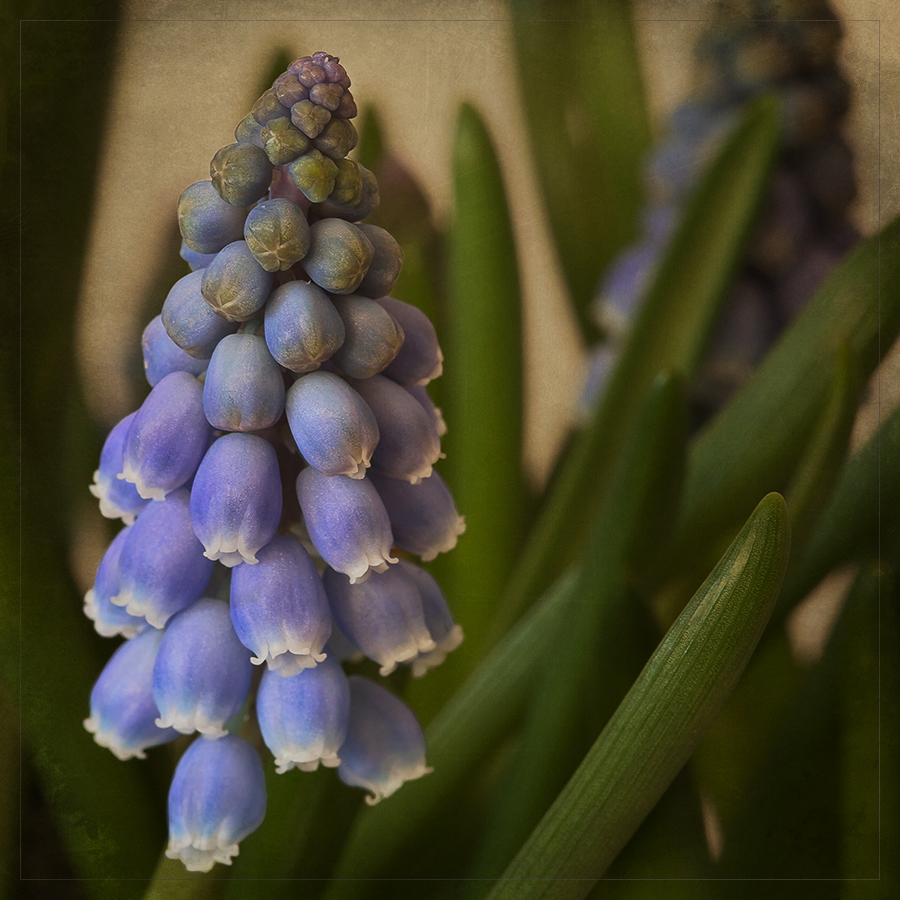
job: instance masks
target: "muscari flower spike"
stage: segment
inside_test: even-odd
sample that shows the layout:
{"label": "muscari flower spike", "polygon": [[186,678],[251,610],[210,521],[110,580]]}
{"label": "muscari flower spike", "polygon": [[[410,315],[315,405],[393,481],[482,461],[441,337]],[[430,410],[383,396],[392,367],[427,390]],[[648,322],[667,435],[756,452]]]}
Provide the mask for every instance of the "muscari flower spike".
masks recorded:
{"label": "muscari flower spike", "polygon": [[[178,763],[169,796],[169,856],[198,872],[232,860],[241,839],[261,824],[267,800],[257,751],[235,734],[252,710],[279,772],[336,767],[343,782],[366,789],[371,803],[427,772],[423,734],[411,710],[376,683],[344,674],[343,663],[369,655],[386,674],[402,663],[418,677],[440,662],[463,640],[439,586],[428,573],[398,556],[395,547],[428,559],[454,545],[463,526],[447,487],[434,471],[446,426],[424,387],[441,373],[443,358],[434,329],[423,312],[391,296],[402,262],[402,249],[386,229],[363,222],[381,199],[376,176],[349,156],[358,141],[350,80],[337,58],[321,52],[294,61],[235,128],[235,141],[212,157],[210,179],[186,187],[177,204],[183,258],[192,270],[175,283],[142,338],[149,397],[108,436],[93,487],[103,514],[126,522],[101,561],[84,609],[101,635],[130,638],[115,652],[92,692],[88,730],[123,759],[184,733],[201,732]],[[254,699],[252,665],[263,667]]]}

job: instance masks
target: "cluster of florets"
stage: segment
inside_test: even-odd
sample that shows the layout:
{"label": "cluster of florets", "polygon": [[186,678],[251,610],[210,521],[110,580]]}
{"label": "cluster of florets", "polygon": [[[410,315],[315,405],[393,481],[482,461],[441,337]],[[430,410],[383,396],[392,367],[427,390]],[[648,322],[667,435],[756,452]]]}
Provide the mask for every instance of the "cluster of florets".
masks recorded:
{"label": "cluster of florets", "polygon": [[[375,176],[345,156],[356,144],[350,83],[337,58],[320,52],[292,63],[236,129],[237,142],[216,153],[209,180],[188,186],[177,203],[183,250],[192,272],[177,281],[143,336],[144,366],[152,389],[140,408],[114,427],[105,444],[92,489],[105,516],[126,522],[104,555],[84,608],[101,635],[126,637],[93,689],[87,729],[123,760],[184,734],[200,734],[179,762],[169,798],[170,854],[197,871],[231,859],[241,838],[259,825],[266,809],[261,763],[254,748],[230,731],[246,719],[253,696],[259,731],[280,772],[336,767],[343,782],[367,789],[372,803],[427,772],[423,734],[411,710],[377,681],[345,674],[341,661],[356,655],[376,661],[383,676],[404,664],[418,677],[440,662],[463,639],[436,580],[402,553],[428,560],[454,546],[464,526],[446,484],[434,470],[445,426],[425,387],[442,372],[442,356],[433,326],[421,311],[389,295],[400,271],[401,249],[386,230],[360,223],[379,201]],[[254,696],[253,665],[264,667]]]}
{"label": "cluster of florets", "polygon": [[825,0],[794,0],[776,3],[765,0],[747,0],[738,8],[728,3],[703,33],[697,45],[698,87],[670,116],[666,139],[652,151],[645,168],[648,202],[643,212],[640,239],[615,259],[594,300],[594,317],[607,339],[595,352],[585,398],[586,412],[596,401],[693,188],[747,100],[765,91],[777,93],[782,109],[780,153],[744,265],[734,283],[694,397],[699,418],[713,413],[749,376],[779,332],[858,237],[846,214],[856,190],[851,151],[840,129],[850,101],[850,88],[839,69],[836,56],[843,28]]}

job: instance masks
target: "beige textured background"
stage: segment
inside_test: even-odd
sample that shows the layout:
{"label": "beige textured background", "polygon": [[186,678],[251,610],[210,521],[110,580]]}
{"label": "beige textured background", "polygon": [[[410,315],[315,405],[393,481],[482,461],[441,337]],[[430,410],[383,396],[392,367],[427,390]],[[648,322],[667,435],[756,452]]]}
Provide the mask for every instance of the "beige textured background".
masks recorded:
{"label": "beige textured background", "polygon": [[[326,3],[243,0],[132,0],[117,66],[112,120],[101,163],[98,216],[93,225],[79,317],[79,367],[94,417],[110,426],[138,405],[124,378],[126,353],[141,336],[135,301],[152,274],[180,191],[189,183],[208,177],[208,160],[221,145],[228,144],[275,47],[291,47],[298,56],[321,49],[341,57],[351,75],[355,97],[380,107],[391,146],[401,150],[426,188],[439,218],[448,216],[451,135],[458,101],[470,98],[488,118],[501,156],[520,249],[526,308],[526,354],[536,360],[538,347],[560,347],[528,370],[525,460],[535,478],[544,476],[572,407],[582,379],[583,352],[564,303],[561,279],[549,249],[517,100],[505,3],[494,0],[332,0]],[[900,5],[894,0],[831,0],[846,22],[842,61],[854,88],[854,108],[846,126],[859,162],[860,196],[854,212],[860,228],[869,234],[900,211],[900,141]],[[636,10],[647,88],[657,124],[690,85],[690,41],[713,10],[705,0],[637,0]]]}

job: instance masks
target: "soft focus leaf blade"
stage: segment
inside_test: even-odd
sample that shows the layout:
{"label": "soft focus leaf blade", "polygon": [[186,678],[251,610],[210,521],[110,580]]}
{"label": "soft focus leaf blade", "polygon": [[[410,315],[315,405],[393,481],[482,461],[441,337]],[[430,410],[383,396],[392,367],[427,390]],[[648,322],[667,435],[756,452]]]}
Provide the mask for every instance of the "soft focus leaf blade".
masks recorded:
{"label": "soft focus leaf blade", "polygon": [[655,373],[666,370],[681,372],[688,381],[696,370],[703,347],[752,224],[770,170],[777,139],[777,114],[772,101],[765,99],[750,106],[743,119],[727,141],[691,201],[680,226],[668,246],[599,409],[586,430],[577,437],[531,531],[505,595],[495,627],[498,634],[579,549],[590,516],[604,490],[610,470],[630,422]]}
{"label": "soft focus leaf blade", "polygon": [[[628,0],[610,0],[601,8],[587,0],[574,0],[563,5],[549,0],[512,0],[511,11],[516,62],[531,145],[557,251],[570,294],[586,336],[597,331],[589,319],[588,307],[600,275],[615,253],[635,235],[642,196],[641,169],[644,153],[651,140],[633,24]],[[566,61],[563,77],[549,76],[548,61]]]}
{"label": "soft focus leaf blade", "polygon": [[503,898],[575,898],[584,897],[684,765],[739,678],[765,626],[779,590],[789,552],[789,523],[784,499],[775,493],[763,499],[726,553],[663,640],[585,760],[489,895],[492,900]]}
{"label": "soft focus leaf blade", "polygon": [[[651,386],[610,480],[610,485],[592,525],[574,592],[577,599],[568,617],[559,623],[552,643],[566,651],[544,672],[530,705],[522,740],[507,773],[492,819],[486,828],[476,868],[477,877],[497,877],[521,845],[564,784],[637,675],[653,644],[647,641],[656,629],[646,621],[644,608],[623,590],[635,558],[650,547],[657,547],[674,519],[681,482],[687,430],[687,409],[681,380],[663,373]],[[582,739],[583,704],[587,696],[597,730]]]}

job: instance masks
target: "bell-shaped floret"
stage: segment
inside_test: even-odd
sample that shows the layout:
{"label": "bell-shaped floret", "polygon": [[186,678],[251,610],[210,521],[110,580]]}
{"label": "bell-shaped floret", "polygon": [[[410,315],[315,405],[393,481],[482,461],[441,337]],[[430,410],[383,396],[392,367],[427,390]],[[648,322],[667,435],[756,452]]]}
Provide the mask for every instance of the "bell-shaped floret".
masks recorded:
{"label": "bell-shaped floret", "polygon": [[379,441],[372,455],[372,465],[385,474],[417,484],[432,474],[433,466],[441,457],[440,442],[432,419],[422,405],[402,387],[387,377],[376,375],[368,379],[351,381],[352,386],[370,408],[378,425]]}
{"label": "bell-shaped floret", "polygon": [[210,165],[210,174],[213,187],[224,201],[236,207],[246,207],[263,197],[267,191],[272,177],[272,164],[263,150],[251,143],[237,142],[222,148],[216,153]]}
{"label": "bell-shaped floret", "polygon": [[362,231],[372,244],[374,251],[372,260],[362,281],[356,290],[357,294],[374,299],[384,297],[390,293],[394,286],[400,273],[403,255],[399,244],[388,231],[378,226],[363,223],[356,226]]}
{"label": "bell-shaped floret", "polygon": [[405,337],[402,346],[394,359],[385,369],[383,373],[404,386],[424,385],[442,374],[443,355],[433,325],[424,312],[412,305],[388,296],[382,296],[376,300],[402,327]]}
{"label": "bell-shaped floret", "polygon": [[272,357],[262,336],[248,333],[240,333],[227,336],[221,340],[213,353],[203,387],[203,407],[206,418],[213,427],[220,430],[245,432],[262,430],[276,423],[284,409],[285,388],[280,367]]}
{"label": "bell-shaped floret", "polygon": [[120,635],[126,638],[132,638],[148,626],[144,618],[130,615],[125,609],[112,603],[110,598],[117,595],[120,589],[118,571],[119,559],[123,545],[128,536],[130,528],[126,527],[119,532],[110,544],[99,565],[92,588],[86,594],[84,600],[84,611],[86,616],[94,622],[94,628],[101,636],[110,637]]}
{"label": "bell-shaped floret", "polygon": [[107,663],[91,692],[90,705],[91,715],[84,723],[84,727],[93,734],[96,743],[111,750],[119,759],[146,758],[145,749],[176,739],[179,735],[174,729],[158,727],[155,723],[158,714],[152,691],[152,673],[163,633],[151,627],[120,646]]}
{"label": "bell-shaped floret", "polygon": [[443,437],[447,432],[447,426],[442,415],[441,409],[435,406],[425,387],[418,385],[413,385],[406,388],[409,393],[419,402],[428,413],[432,421],[438,437]]}
{"label": "bell-shaped floret", "polygon": [[[303,267],[312,280],[329,292],[339,294],[351,294],[360,284],[373,257],[374,247],[359,227],[341,219],[326,218],[315,222],[310,229],[311,242],[309,250],[303,261]],[[324,200],[326,195],[317,200]],[[309,197],[316,203],[316,198]]]}
{"label": "bell-shaped floret", "polygon": [[346,740],[340,749],[341,764],[337,772],[343,782],[351,786],[361,787],[371,793],[366,798],[367,804],[372,805],[393,794],[403,783],[422,777],[433,770],[425,764],[425,742],[421,727],[412,711],[386,688],[362,676],[352,676],[348,679],[350,684],[350,721]]}
{"label": "bell-shaped floret", "polygon": [[323,584],[309,555],[295,537],[276,535],[258,554],[258,562],[255,566],[239,565],[233,568],[230,592],[230,611],[235,631],[241,642],[256,655],[250,661],[257,665],[266,663],[268,668],[284,676],[293,675],[305,668],[312,668],[325,659],[324,646],[331,633],[331,614]]}
{"label": "bell-shaped floret", "polygon": [[415,584],[421,597],[426,625],[435,643],[434,650],[420,654],[411,664],[413,677],[420,677],[443,662],[447,654],[458,647],[463,639],[462,627],[455,623],[443,593],[436,580],[428,571],[405,560],[401,560],[399,565]]}
{"label": "bell-shaped floret", "polygon": [[126,524],[132,524],[137,514],[148,504],[148,499],[142,498],[135,486],[116,476],[123,471],[123,456],[125,440],[135,413],[131,413],[115,426],[107,437],[101,452],[100,466],[94,473],[94,483],[88,487],[92,494],[99,499],[100,514],[108,518],[119,518]]}
{"label": "bell-shaped floret", "polygon": [[310,465],[327,475],[345,475],[357,479],[363,478],[379,440],[379,429],[373,412],[359,394],[341,378],[329,372],[320,371],[301,376],[287,392],[286,410],[291,432],[299,451]]}
{"label": "bell-shaped floret", "polygon": [[144,330],[142,337],[142,345],[145,373],[148,383],[153,387],[165,376],[177,371],[185,371],[197,377],[206,370],[208,364],[206,360],[192,357],[179,347],[168,335],[160,315],[151,320]]}
{"label": "bell-shaped floret", "polygon": [[282,495],[277,458],[272,445],[262,437],[246,434],[227,434],[215,441],[199,466],[191,492],[190,509],[195,534],[205,548],[204,556],[230,567],[243,562],[254,564],[258,561],[255,554],[271,540],[277,530],[282,508]]}
{"label": "bell-shaped floret", "polygon": [[244,238],[249,248],[262,267],[267,271],[274,272],[288,269],[306,255],[310,244],[309,225],[301,209],[287,198],[275,198],[258,204],[249,214],[244,226]]}
{"label": "bell-shaped floret", "polygon": [[205,589],[212,574],[213,562],[203,557],[203,547],[194,534],[189,509],[189,493],[187,489],[179,489],[166,497],[165,501],[150,503],[130,528],[119,558],[119,593],[111,598],[114,604],[125,608],[131,615],[142,616],[156,628],[162,628],[170,617],[199,598]]}
{"label": "bell-shaped floret", "polygon": [[435,650],[436,644],[427,626],[421,597],[416,584],[406,571],[398,566],[392,566],[382,573],[376,573],[360,584],[352,584],[346,576],[327,567],[323,579],[334,619],[346,637],[368,657],[379,664],[381,675],[388,675],[401,663],[410,663],[420,655]]}
{"label": "bell-shaped floret", "polygon": [[342,318],[324,290],[309,282],[295,281],[284,284],[273,291],[265,307],[265,339],[272,355],[279,364],[295,372],[302,373],[314,371],[340,348],[345,339],[345,329]]}
{"label": "bell-shaped floret", "polygon": [[285,165],[296,159],[310,147],[310,139],[293,124],[289,115],[289,111],[285,109],[285,115],[271,120],[261,127],[258,133],[258,142],[252,139],[250,143],[260,143],[270,162],[275,166]]}
{"label": "bell-shaped floret", "polygon": [[192,272],[205,268],[215,257],[217,253],[199,253],[193,250],[183,241],[179,255],[188,264]]}
{"label": "bell-shaped floret", "polygon": [[[366,218],[378,207],[380,200],[379,186],[376,178],[372,172],[363,166],[357,164],[358,173],[361,181],[361,189],[360,198],[357,202],[345,203],[339,203],[329,195],[325,201],[317,202],[313,208],[318,216],[328,218],[339,218],[352,222],[358,222]],[[337,172],[333,187],[336,188],[341,180],[341,166],[336,166]]]}
{"label": "bell-shaped floret", "polygon": [[311,466],[299,473],[296,484],[297,494],[309,536],[319,555],[333,568],[347,575],[354,584],[366,578],[371,570],[381,572],[398,560],[389,554],[393,541],[387,513],[373,484],[366,478],[359,480],[340,475],[326,476]]}
{"label": "bell-shaped floret", "polygon": [[341,762],[337,751],[346,738],[350,699],[347,678],[335,656],[329,653],[326,659],[314,668],[309,668],[285,678],[268,669],[263,674],[256,700],[257,715],[263,739],[275,758],[277,772],[281,774],[295,767],[304,771],[315,771],[319,766],[336,767]]}
{"label": "bell-shaped floret", "polygon": [[251,319],[264,305],[272,289],[273,275],[262,267],[244,240],[238,240],[226,246],[202,272],[201,291],[202,297],[218,315],[232,322],[242,322]]}
{"label": "bell-shaped floret", "polygon": [[361,379],[368,378],[383,371],[396,357],[404,342],[404,332],[398,322],[381,306],[374,300],[353,295],[334,299],[334,304],[343,322],[345,330],[344,343],[334,355],[333,360],[349,377]]}
{"label": "bell-shaped floret", "polygon": [[214,254],[233,241],[241,238],[246,209],[232,205],[223,200],[210,181],[201,181],[191,185],[182,192],[178,202],[178,223],[185,245],[194,252],[205,254]]}
{"label": "bell-shaped floret", "polygon": [[163,306],[161,317],[167,333],[174,343],[195,358],[208,360],[219,341],[227,335],[235,332],[239,326],[237,322],[232,322],[221,316],[204,300],[201,291],[205,268],[192,272],[178,280],[169,292]]}
{"label": "bell-shaped floret", "polygon": [[124,444],[122,473],[117,476],[134,485],[141,497],[160,501],[169,493],[187,483],[196,470],[210,442],[212,431],[203,412],[203,387],[196,377],[187,372],[179,371],[165,376],[152,390],[136,414],[130,426]]}
{"label": "bell-shaped floret", "polygon": [[166,628],[153,671],[153,696],[160,715],[156,724],[162,728],[170,727],[185,735],[197,731],[211,737],[223,737],[227,720],[239,712],[248,694],[252,675],[249,653],[239,640],[232,625],[228,604],[220,600],[202,598],[173,617]]}
{"label": "bell-shaped floret", "polygon": [[263,768],[256,750],[248,743],[233,734],[217,740],[202,738],[195,740],[181,758],[175,771],[168,798],[169,841],[166,856],[171,859],[180,859],[188,871],[209,872],[216,862],[230,865],[232,857],[238,855],[240,841],[257,829],[264,819],[266,808],[266,794]]}
{"label": "bell-shaped floret", "polygon": [[313,141],[314,146],[327,157],[336,162],[346,157],[348,153],[354,149],[358,142],[358,133],[352,123],[345,119],[332,118],[324,127],[319,134]]}
{"label": "bell-shaped floret", "polygon": [[[287,170],[290,180],[309,202],[314,203],[324,201],[333,191],[338,171],[336,164],[317,149],[311,149],[287,165]],[[310,114],[298,117],[294,115],[295,110],[308,104],[308,101],[302,101],[292,109],[292,123],[305,133],[316,130],[317,124],[315,120],[322,112],[316,107],[312,107]]]}
{"label": "bell-shaped floret", "polygon": [[439,554],[453,549],[456,545],[458,538],[465,530],[465,518],[458,514],[453,498],[446,484],[437,472],[433,472],[429,477],[414,485],[404,480],[392,478],[371,470],[371,479],[375,485],[388,513],[396,546],[418,556],[424,561],[429,561]]}

